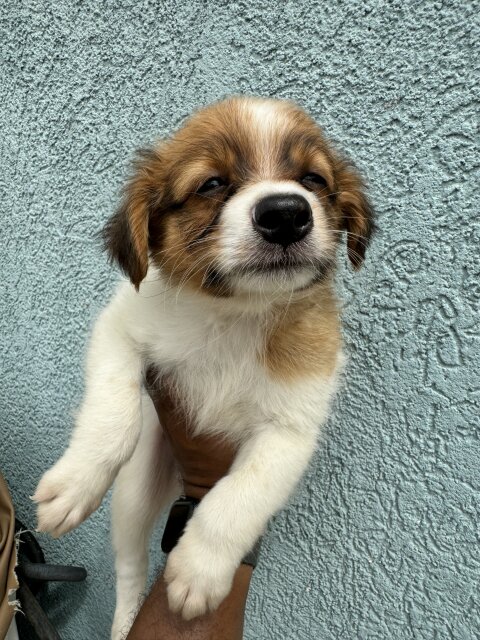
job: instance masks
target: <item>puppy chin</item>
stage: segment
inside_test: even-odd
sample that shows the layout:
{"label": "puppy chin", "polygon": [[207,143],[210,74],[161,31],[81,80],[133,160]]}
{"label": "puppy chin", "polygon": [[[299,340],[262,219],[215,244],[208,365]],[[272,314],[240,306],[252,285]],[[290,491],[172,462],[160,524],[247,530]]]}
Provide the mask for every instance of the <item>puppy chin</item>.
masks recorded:
{"label": "puppy chin", "polygon": [[290,267],[280,269],[276,269],[260,271],[252,271],[247,273],[235,274],[231,276],[231,281],[235,290],[240,293],[245,293],[262,295],[267,294],[280,294],[285,293],[290,294],[296,291],[306,288],[315,282],[318,274],[314,268],[307,266],[294,268]]}

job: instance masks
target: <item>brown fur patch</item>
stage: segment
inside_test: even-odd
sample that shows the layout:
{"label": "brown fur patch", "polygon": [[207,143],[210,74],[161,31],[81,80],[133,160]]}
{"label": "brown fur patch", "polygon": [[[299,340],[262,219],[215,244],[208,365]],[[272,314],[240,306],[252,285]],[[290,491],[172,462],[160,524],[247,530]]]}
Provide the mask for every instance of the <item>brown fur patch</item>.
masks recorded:
{"label": "brown fur patch", "polygon": [[359,269],[363,263],[368,245],[375,229],[373,209],[365,193],[365,188],[362,178],[350,162],[343,159],[337,159],[334,169],[337,177],[338,192],[337,205],[341,213],[341,228],[347,232],[347,249],[349,258],[355,269]]}
{"label": "brown fur patch", "polygon": [[[152,224],[151,254],[154,261],[160,266],[172,285],[193,287],[198,290],[203,290],[215,295],[228,296],[230,292],[223,282],[213,282],[209,275],[209,270],[214,267],[217,254],[215,250],[217,233],[215,222],[216,207],[208,200],[194,207],[188,202],[184,207],[180,216],[171,213],[158,217],[157,225]],[[157,226],[161,226],[161,234],[155,230]],[[205,230],[211,228],[210,234],[204,235]]]}
{"label": "brown fur patch", "polygon": [[137,289],[146,275],[148,267],[149,245],[149,225],[150,213],[158,198],[162,183],[162,170],[161,159],[156,149],[140,150],[134,162],[134,173],[123,189],[123,198],[120,207],[108,222],[103,231],[104,245],[110,256],[111,260],[116,260],[122,269],[128,276]]}
{"label": "brown fur patch", "polygon": [[340,323],[334,294],[330,283],[324,283],[315,286],[312,291],[292,303],[287,310],[279,309],[276,319],[268,329],[265,342],[265,349],[260,358],[273,377],[283,381],[291,381],[314,375],[331,376],[336,365],[338,352],[341,346]]}

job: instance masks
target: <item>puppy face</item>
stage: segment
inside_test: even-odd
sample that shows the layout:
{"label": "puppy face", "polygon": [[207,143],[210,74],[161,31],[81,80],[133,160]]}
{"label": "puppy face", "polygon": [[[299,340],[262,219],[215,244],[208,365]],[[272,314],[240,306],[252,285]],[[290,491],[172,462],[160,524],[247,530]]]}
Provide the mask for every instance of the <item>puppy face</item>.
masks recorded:
{"label": "puppy face", "polygon": [[169,140],[137,155],[133,176],[125,188],[123,203],[104,229],[104,238],[108,250],[137,288],[147,273],[149,260],[159,267],[171,282],[217,296],[303,290],[325,279],[333,269],[336,249],[344,230],[347,234],[348,256],[356,269],[362,264],[373,227],[372,212],[364,193],[362,181],[356,171],[330,147],[318,126],[300,108],[289,102],[252,98],[231,98],[198,112]]}

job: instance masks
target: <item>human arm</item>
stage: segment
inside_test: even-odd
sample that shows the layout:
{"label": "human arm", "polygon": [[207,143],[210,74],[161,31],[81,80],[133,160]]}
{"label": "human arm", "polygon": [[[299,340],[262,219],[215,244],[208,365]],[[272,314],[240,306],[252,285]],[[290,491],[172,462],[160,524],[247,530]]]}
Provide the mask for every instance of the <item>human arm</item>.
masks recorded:
{"label": "human arm", "polygon": [[[241,640],[243,633],[243,624],[245,605],[252,573],[252,566],[241,564],[236,571],[231,591],[216,610],[206,615],[187,621],[179,615],[172,612],[168,604],[167,587],[162,572],[158,577],[151,591],[139,611],[128,636],[128,640]],[[228,472],[235,454],[235,450],[222,439],[206,436],[191,437],[188,422],[177,400],[165,387],[160,391],[155,386],[151,375],[150,380],[149,391],[164,429],[168,436],[182,477],[184,494],[201,500],[215,483]]]}

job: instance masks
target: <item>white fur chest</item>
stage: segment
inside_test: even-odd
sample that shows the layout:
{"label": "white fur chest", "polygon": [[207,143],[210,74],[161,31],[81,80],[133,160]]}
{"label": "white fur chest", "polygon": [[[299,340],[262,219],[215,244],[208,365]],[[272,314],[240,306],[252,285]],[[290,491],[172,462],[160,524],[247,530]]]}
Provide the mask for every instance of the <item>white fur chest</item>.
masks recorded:
{"label": "white fur chest", "polygon": [[219,315],[177,306],[168,319],[161,322],[162,328],[155,341],[149,344],[147,358],[151,358],[160,370],[168,371],[172,376],[186,405],[194,415],[198,430],[204,431],[225,432],[237,439],[246,433],[253,424],[268,418],[273,389],[276,385],[260,361],[262,350],[263,335],[260,318],[252,315]]}
{"label": "white fur chest", "polygon": [[116,299],[122,306],[122,315],[126,320],[129,332],[142,350],[146,364],[154,364],[159,370],[172,376],[186,407],[194,418],[197,431],[223,433],[236,440],[240,440],[262,425],[274,423],[301,430],[312,430],[324,419],[337,376],[306,378],[296,383],[279,381],[273,377],[263,362],[266,315],[251,308],[223,308],[221,301],[216,304],[185,292],[178,296],[167,291],[164,283],[156,279],[143,284],[138,295],[129,284],[121,288]]}

